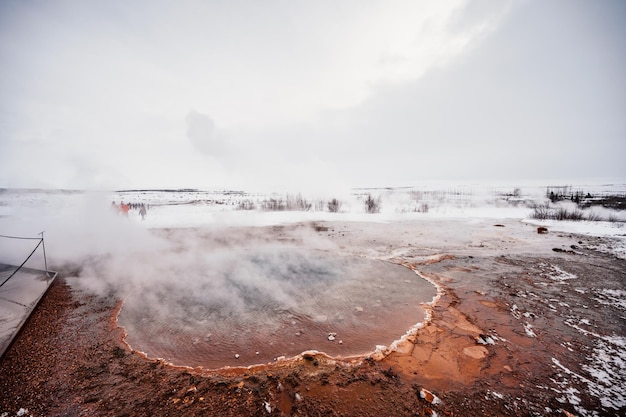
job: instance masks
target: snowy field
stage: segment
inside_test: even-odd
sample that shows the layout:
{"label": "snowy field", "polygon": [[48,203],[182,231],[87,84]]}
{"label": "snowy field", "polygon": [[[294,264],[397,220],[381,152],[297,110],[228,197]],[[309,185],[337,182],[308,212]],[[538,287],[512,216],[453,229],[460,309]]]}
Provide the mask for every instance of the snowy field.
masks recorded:
{"label": "snowy field", "polygon": [[[356,189],[342,195],[324,196],[289,193],[272,194],[237,191],[157,190],[103,192],[55,190],[24,190],[0,189],[0,234],[36,237],[43,230],[49,246],[76,248],[76,241],[81,241],[79,254],[103,249],[118,236],[126,236],[129,229],[148,229],[215,226],[261,226],[318,221],[344,221],[389,222],[410,220],[451,219],[514,219],[547,227],[549,230],[610,238],[610,242],[604,250],[626,257],[626,210],[617,210],[594,207],[581,210],[585,214],[592,214],[596,221],[561,221],[532,219],[533,206],[549,203],[544,185],[519,186],[451,185],[442,184],[430,186],[375,189]],[[626,195],[626,183],[612,184],[588,184],[570,185],[569,189],[591,194],[595,196]],[[131,209],[127,218],[111,208],[112,201],[147,205],[147,213],[143,221],[137,208]],[[365,202],[369,195],[378,204],[374,213],[368,213]],[[554,207],[572,208],[573,202],[557,202]],[[334,198],[338,203],[332,210],[329,204]],[[97,236],[102,244],[92,242]]]}
{"label": "snowy field", "polygon": [[[259,193],[240,191],[166,190],[98,191],[0,189],[0,219],[8,217],[20,219],[37,215],[50,218],[81,217],[88,219],[112,202],[141,203],[149,206],[151,214],[147,219],[146,227],[193,227],[221,221],[259,222],[270,224],[305,220],[334,219],[339,216],[344,220],[390,221],[397,218],[405,219],[413,217],[461,217],[524,218],[530,216],[532,205],[547,203],[546,190],[550,186],[536,185],[520,187],[515,186],[451,185],[440,184],[435,186],[426,186],[391,188],[355,189],[341,195],[309,195],[302,193]],[[591,194],[595,196],[626,195],[626,184],[582,184],[567,186],[572,190]],[[364,201],[367,195],[381,200],[377,216],[361,216],[366,213]],[[331,213],[328,203],[335,198],[339,203],[338,209]],[[616,212],[617,219],[626,221],[624,214]],[[280,215],[271,215],[276,210]],[[275,204],[268,208],[268,202]]]}

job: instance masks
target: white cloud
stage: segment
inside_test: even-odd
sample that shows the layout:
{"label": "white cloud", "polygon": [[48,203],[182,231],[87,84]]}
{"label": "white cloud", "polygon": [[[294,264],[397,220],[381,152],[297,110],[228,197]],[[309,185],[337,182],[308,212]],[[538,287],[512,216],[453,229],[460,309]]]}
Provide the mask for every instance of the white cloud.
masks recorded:
{"label": "white cloud", "polygon": [[[459,33],[450,34],[448,22],[465,1],[420,3],[400,1],[343,3],[329,2],[302,3],[196,2],[154,3],[95,5],[68,3],[65,7],[50,3],[38,11],[18,5],[17,21],[6,35],[21,44],[8,50],[4,57],[13,62],[3,73],[20,78],[14,71],[25,70],[32,74],[31,84],[23,86],[24,92],[38,102],[44,98],[62,99],[68,106],[99,113],[114,114],[126,111],[169,114],[189,107],[207,109],[221,126],[280,124],[297,120],[309,120],[322,109],[355,105],[368,96],[372,85],[383,82],[398,82],[414,79],[459,53],[475,37],[481,22]],[[24,49],[32,49],[32,54],[24,55]]]}
{"label": "white cloud", "polygon": [[[484,152],[505,149],[510,140],[559,148],[563,136],[572,134],[578,150],[592,128],[580,129],[581,114],[592,118],[598,133],[618,144],[625,131],[614,110],[626,106],[607,91],[605,79],[616,78],[616,92],[623,86],[624,60],[616,46],[615,23],[608,16],[620,3],[595,6],[582,2],[564,8],[563,3],[452,0],[441,2],[387,1],[319,2],[252,1],[212,2],[189,0],[178,2],[64,2],[3,2],[0,7],[0,187],[33,183],[67,187],[89,184],[119,188],[173,185],[209,187],[221,181],[240,184],[263,181],[316,183],[315,172],[324,171],[330,179],[343,175],[341,182],[372,177],[372,160],[382,165],[380,182],[389,183],[428,171],[436,178],[442,163],[454,160],[461,175],[477,167],[464,161],[477,159],[488,168],[501,166],[484,158]],[[62,166],[52,174],[39,169],[51,157]],[[407,165],[421,158],[420,170]],[[578,51],[587,51],[594,58],[586,60]]]}

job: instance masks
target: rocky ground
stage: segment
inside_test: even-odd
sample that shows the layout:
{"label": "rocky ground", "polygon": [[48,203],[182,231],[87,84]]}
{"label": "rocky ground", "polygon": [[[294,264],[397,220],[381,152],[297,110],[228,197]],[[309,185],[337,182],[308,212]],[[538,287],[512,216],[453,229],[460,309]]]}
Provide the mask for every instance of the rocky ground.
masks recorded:
{"label": "rocky ground", "polygon": [[[92,296],[73,287],[74,271],[63,271],[0,363],[0,415],[65,416],[151,416],[158,415],[271,416],[620,416],[626,414],[626,278],[626,261],[594,249],[607,244],[604,240],[565,234],[537,235],[533,227],[512,221],[499,224],[460,224],[452,228],[438,224],[400,224],[396,225],[328,224],[315,230],[340,248],[407,266],[439,286],[439,299],[430,307],[431,321],[396,346],[392,352],[379,352],[364,358],[342,361],[314,353],[269,365],[213,371],[174,367],[132,352],[123,341],[124,332],[115,321],[121,302],[115,297]],[[274,229],[272,233],[291,233]]]}

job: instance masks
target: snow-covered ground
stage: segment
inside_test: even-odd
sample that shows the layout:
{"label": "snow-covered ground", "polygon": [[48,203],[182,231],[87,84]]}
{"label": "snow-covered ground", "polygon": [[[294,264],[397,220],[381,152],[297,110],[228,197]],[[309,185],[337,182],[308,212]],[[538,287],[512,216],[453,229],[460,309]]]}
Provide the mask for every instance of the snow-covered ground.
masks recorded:
{"label": "snow-covered ground", "polygon": [[[87,240],[105,233],[112,241],[123,229],[134,228],[140,229],[194,227],[218,225],[249,226],[262,226],[314,221],[342,221],[393,222],[398,220],[461,219],[515,219],[547,227],[551,231],[582,234],[607,238],[598,248],[622,257],[626,256],[626,211],[602,209],[600,218],[610,218],[614,221],[563,221],[531,219],[534,205],[547,203],[546,186],[524,186],[450,185],[441,184],[411,187],[374,189],[356,189],[343,195],[331,196],[314,196],[295,194],[272,194],[235,191],[169,190],[145,190],[106,192],[54,190],[24,190],[0,189],[0,234],[34,237],[44,230],[50,242],[82,241],[81,245],[97,250],[99,246]],[[612,184],[589,184],[571,185],[571,189],[600,196],[607,195],[626,195],[626,183]],[[111,208],[111,202],[145,204],[148,208],[146,218],[142,220],[138,209],[131,209],[127,219]],[[286,205],[297,203],[311,206],[306,210],[266,210],[267,202]],[[380,202],[379,213],[367,213],[364,202],[368,195]],[[341,203],[338,212],[329,212],[328,203],[334,197]]]}
{"label": "snow-covered ground", "polygon": [[605,238],[594,248],[599,251],[613,254],[618,257],[626,259],[626,222],[592,221],[569,221],[547,220],[524,219],[523,221],[528,223],[546,227],[551,231],[578,234]]}

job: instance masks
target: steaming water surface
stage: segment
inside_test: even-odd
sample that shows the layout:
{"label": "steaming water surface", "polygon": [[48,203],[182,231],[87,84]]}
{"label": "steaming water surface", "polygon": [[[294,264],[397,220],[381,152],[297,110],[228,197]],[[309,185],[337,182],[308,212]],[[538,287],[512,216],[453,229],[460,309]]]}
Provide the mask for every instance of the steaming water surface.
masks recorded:
{"label": "steaming water surface", "polygon": [[[256,247],[242,251],[230,250],[206,255],[213,259],[219,259],[217,268],[208,267],[205,272],[192,278],[173,276],[158,288],[145,288],[128,295],[118,318],[119,322],[128,331],[127,342],[135,349],[145,352],[149,357],[162,358],[177,365],[210,368],[229,366],[243,366],[270,362],[281,356],[292,357],[306,350],[320,350],[332,356],[348,356],[369,353],[379,344],[388,345],[425,317],[420,303],[431,301],[435,293],[433,286],[407,268],[387,262],[334,254],[328,252],[284,247]],[[334,341],[328,340],[329,333],[337,333]]]}

